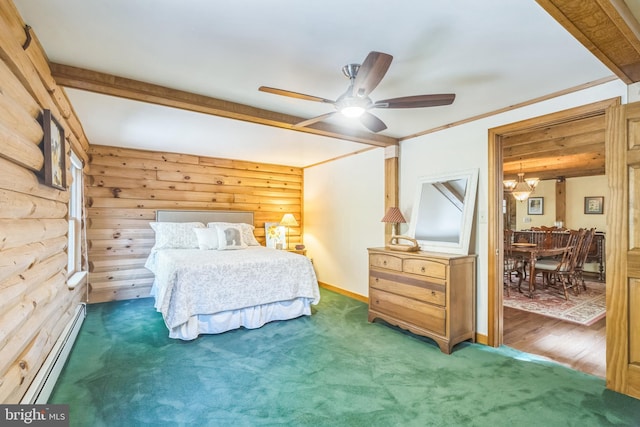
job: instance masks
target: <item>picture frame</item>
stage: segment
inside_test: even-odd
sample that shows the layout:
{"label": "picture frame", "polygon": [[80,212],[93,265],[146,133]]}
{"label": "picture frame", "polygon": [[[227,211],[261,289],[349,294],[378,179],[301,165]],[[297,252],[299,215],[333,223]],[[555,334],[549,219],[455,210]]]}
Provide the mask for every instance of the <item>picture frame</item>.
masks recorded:
{"label": "picture frame", "polygon": [[544,215],[544,197],[529,197],[527,201],[527,215]]}
{"label": "picture frame", "polygon": [[285,249],[286,239],[286,231],[284,226],[280,226],[278,222],[265,222],[265,231],[266,247],[270,248],[279,249]]}
{"label": "picture frame", "polygon": [[584,198],[584,214],[603,214],[604,200],[604,196],[590,196]]}
{"label": "picture frame", "polygon": [[52,114],[50,110],[44,109],[42,115],[43,140],[42,147],[44,154],[43,178],[45,185],[61,190],[66,191],[66,157],[65,134],[64,129]]}

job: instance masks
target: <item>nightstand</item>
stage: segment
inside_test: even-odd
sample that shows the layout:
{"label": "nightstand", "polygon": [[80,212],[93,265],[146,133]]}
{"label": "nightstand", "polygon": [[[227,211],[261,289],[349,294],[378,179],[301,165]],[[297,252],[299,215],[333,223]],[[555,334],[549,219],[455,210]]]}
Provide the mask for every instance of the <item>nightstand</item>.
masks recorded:
{"label": "nightstand", "polygon": [[306,249],[296,250],[298,249],[286,249],[286,251],[298,254],[305,256],[306,256]]}

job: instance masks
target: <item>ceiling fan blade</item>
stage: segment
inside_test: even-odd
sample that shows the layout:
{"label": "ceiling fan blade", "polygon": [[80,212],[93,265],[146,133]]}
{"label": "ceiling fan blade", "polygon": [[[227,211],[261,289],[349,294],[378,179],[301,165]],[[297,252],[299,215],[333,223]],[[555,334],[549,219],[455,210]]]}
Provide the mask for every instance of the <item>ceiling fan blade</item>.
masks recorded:
{"label": "ceiling fan blade", "polygon": [[422,95],[394,98],[375,102],[372,108],[417,108],[439,106],[452,104],[455,98],[455,94],[433,94],[429,95]]}
{"label": "ceiling fan blade", "polygon": [[332,116],[337,113],[337,111],[333,111],[333,112],[328,113],[305,120],[301,122],[295,124],[294,126],[299,127],[305,127],[310,125],[328,118]]}
{"label": "ceiling fan blade", "polygon": [[259,87],[259,91],[261,91],[278,95],[311,101],[331,104],[334,104],[334,101],[332,100],[305,94],[295,92],[271,87],[263,86]]}
{"label": "ceiling fan blade", "polygon": [[372,51],[368,55],[360,67],[355,77],[353,95],[361,97],[365,97],[376,88],[386,73],[392,61],[393,57],[390,55],[384,53]]}
{"label": "ceiling fan blade", "polygon": [[360,118],[361,123],[371,131],[375,133],[379,132],[383,130],[387,129],[387,127],[383,121],[374,115],[366,111]]}

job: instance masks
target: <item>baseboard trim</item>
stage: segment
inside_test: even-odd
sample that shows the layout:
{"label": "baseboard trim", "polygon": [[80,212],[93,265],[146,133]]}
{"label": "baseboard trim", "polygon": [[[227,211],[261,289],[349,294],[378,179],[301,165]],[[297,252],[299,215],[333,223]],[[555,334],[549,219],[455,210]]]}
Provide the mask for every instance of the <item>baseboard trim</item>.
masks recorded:
{"label": "baseboard trim", "polygon": [[357,300],[368,304],[369,300],[367,296],[364,296],[332,285],[324,282],[318,281],[319,286],[326,289]]}
{"label": "baseboard trim", "polygon": [[476,343],[484,345],[488,345],[488,336],[483,334],[477,333],[476,332],[476,337],[475,339]]}
{"label": "baseboard trim", "polygon": [[73,316],[61,334],[21,401],[20,404],[46,404],[53,389],[60,373],[66,362],[81,326],[86,316],[86,303],[79,303]]}
{"label": "baseboard trim", "polygon": [[[369,302],[368,297],[346,290],[324,282],[318,281],[319,286],[342,295],[349,297],[368,304]],[[475,333],[475,342],[482,345],[488,345],[488,336],[480,333]]]}

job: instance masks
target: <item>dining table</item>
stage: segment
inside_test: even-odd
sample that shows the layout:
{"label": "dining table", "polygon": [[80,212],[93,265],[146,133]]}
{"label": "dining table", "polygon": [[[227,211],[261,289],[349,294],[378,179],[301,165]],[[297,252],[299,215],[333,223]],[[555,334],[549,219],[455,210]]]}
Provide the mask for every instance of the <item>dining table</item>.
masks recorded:
{"label": "dining table", "polygon": [[550,257],[560,255],[568,248],[566,246],[545,248],[533,243],[512,243],[510,250],[513,255],[521,255],[524,259],[528,258],[529,268],[529,274],[528,278],[529,288],[529,297],[533,299],[533,295],[535,288],[535,265],[538,258],[545,257]]}

